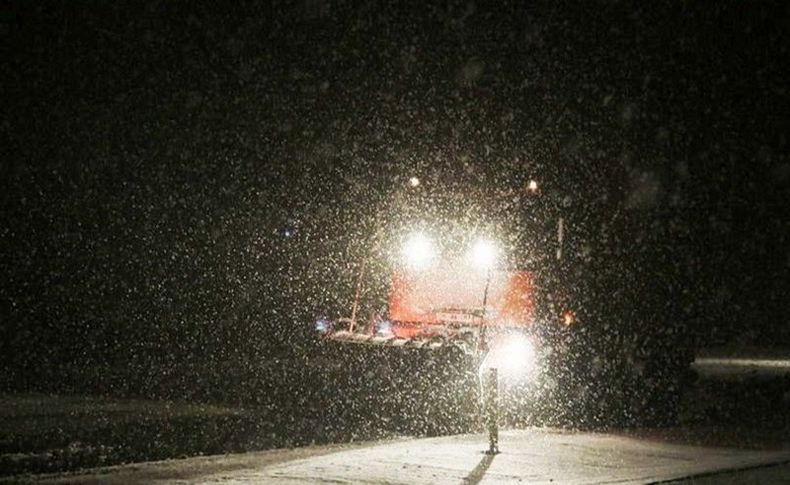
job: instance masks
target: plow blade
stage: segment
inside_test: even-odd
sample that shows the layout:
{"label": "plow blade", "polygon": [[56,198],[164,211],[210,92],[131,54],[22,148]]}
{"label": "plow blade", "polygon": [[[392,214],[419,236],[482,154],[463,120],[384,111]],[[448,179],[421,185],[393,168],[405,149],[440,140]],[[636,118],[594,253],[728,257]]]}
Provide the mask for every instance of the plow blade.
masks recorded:
{"label": "plow blade", "polygon": [[454,345],[454,343],[448,340],[439,338],[422,339],[418,338],[413,338],[409,339],[392,336],[381,336],[345,331],[339,331],[329,334],[323,338],[337,342],[385,347],[406,348],[436,350]]}

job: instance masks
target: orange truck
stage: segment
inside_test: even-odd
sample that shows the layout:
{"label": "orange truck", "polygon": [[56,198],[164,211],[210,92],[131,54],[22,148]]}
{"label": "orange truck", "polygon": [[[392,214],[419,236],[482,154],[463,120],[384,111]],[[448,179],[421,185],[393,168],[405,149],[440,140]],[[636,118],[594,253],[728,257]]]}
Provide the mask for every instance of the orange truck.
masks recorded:
{"label": "orange truck", "polygon": [[[670,240],[642,241],[644,215],[619,212],[592,218],[558,188],[541,191],[533,181],[520,189],[492,191],[457,186],[395,194],[376,214],[382,228],[366,242],[368,258],[359,273],[349,318],[319,319],[315,327],[326,341],[352,344],[448,351],[448,358],[463,355],[471,366],[497,368],[518,402],[527,387],[552,395],[540,404],[550,418],[569,416],[588,422],[644,423],[671,423],[695,348],[690,325],[676,289],[684,277],[672,263],[675,256]],[[597,221],[607,219],[608,238],[597,237]],[[366,287],[366,265],[375,284]],[[398,361],[401,353],[383,360]],[[573,232],[565,236],[571,220]],[[371,355],[389,354],[375,351]]]}
{"label": "orange truck", "polygon": [[[396,231],[394,238],[397,247],[390,251],[391,274],[386,311],[366,313],[359,310],[360,293],[364,284],[365,264],[359,275],[350,317],[332,321],[322,318],[317,321],[316,328],[326,339],[345,343],[428,349],[456,346],[471,354],[478,353],[485,363],[498,367],[505,374],[529,372],[535,361],[535,330],[538,318],[535,273],[513,263],[514,245],[506,245],[492,237],[480,236],[485,231],[449,231],[440,224],[417,225],[434,230]],[[447,210],[432,219],[447,221]],[[418,213],[424,217],[430,213]]]}

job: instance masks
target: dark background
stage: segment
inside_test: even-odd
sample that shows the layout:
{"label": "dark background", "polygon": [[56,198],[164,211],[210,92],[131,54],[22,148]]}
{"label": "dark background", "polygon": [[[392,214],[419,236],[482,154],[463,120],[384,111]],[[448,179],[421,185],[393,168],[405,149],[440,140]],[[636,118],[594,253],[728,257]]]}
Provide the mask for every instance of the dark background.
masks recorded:
{"label": "dark background", "polygon": [[[651,241],[678,256],[667,264],[687,276],[675,293],[702,344],[787,345],[790,292],[790,177],[787,74],[790,13],[785,2],[504,2],[496,7],[470,2],[235,2],[233,7],[152,1],[115,4],[55,1],[6,3],[0,14],[3,55],[0,179],[0,308],[2,387],[11,389],[82,390],[136,394],[196,382],[273,373],[277,363],[311,353],[310,324],[319,312],[336,312],[349,301],[362,241],[371,234],[383,194],[416,173],[427,184],[450,181],[509,188],[533,177],[573,198],[572,217],[594,255],[614,240]],[[610,260],[635,273],[634,260]]]}

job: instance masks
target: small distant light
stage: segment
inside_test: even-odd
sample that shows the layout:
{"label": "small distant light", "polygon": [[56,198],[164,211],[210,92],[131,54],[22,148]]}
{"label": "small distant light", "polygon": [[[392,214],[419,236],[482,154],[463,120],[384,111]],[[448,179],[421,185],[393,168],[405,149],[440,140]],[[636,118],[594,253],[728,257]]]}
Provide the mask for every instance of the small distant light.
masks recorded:
{"label": "small distant light", "polygon": [[411,177],[409,180],[409,185],[412,187],[416,187],[420,185],[420,180],[416,177]]}
{"label": "small distant light", "polygon": [[527,185],[527,189],[529,192],[533,192],[533,193],[538,191],[538,185],[537,181],[533,180],[530,180]]}
{"label": "small distant light", "polygon": [[565,326],[569,326],[573,324],[574,320],[574,315],[570,310],[566,310],[562,315],[562,322]]}
{"label": "small distant light", "polygon": [[385,320],[380,320],[376,322],[375,331],[376,336],[389,336],[393,335],[391,323],[390,324],[389,320],[383,319]]}
{"label": "small distant light", "polygon": [[324,318],[320,318],[316,320],[315,326],[315,330],[323,334],[328,333],[331,329],[331,323],[328,319]]}

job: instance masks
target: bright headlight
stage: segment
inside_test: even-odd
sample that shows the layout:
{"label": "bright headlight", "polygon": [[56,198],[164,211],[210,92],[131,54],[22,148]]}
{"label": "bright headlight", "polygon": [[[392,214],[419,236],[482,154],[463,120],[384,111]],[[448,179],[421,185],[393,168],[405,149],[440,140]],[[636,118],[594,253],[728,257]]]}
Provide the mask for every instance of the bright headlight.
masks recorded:
{"label": "bright headlight", "polygon": [[408,237],[403,246],[402,253],[405,262],[411,266],[420,268],[426,266],[433,258],[435,254],[434,248],[431,239],[420,233],[415,233]]}
{"label": "bright headlight", "polygon": [[509,336],[504,340],[494,345],[485,359],[482,366],[484,368],[497,368],[505,377],[518,377],[523,378],[528,377],[535,371],[537,364],[537,354],[533,341],[525,335],[514,334]]}
{"label": "bright headlight", "polygon": [[496,261],[498,251],[496,245],[490,241],[482,239],[476,241],[472,247],[469,256],[470,260],[474,265],[484,269],[489,269],[493,267]]}

